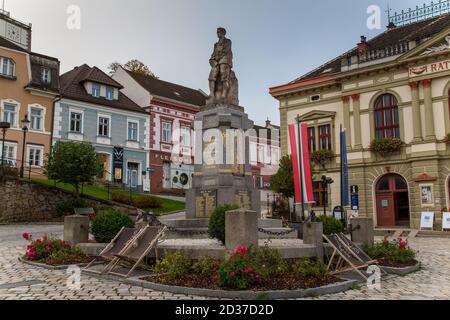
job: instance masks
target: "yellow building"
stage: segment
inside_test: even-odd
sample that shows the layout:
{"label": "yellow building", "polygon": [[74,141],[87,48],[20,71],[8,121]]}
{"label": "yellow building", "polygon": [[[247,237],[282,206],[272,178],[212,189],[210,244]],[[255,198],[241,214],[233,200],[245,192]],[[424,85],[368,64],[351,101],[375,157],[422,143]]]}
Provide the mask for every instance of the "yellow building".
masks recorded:
{"label": "yellow building", "polygon": [[[350,185],[359,187],[359,215],[373,217],[377,227],[401,226],[419,228],[421,212],[435,212],[435,229],[441,229],[441,208],[450,207],[449,181],[450,173],[450,151],[448,135],[450,130],[449,94],[450,86],[450,15],[448,14],[400,26],[390,23],[386,31],[369,41],[363,36],[356,47],[309,73],[287,84],[271,88],[269,93],[280,102],[282,154],[290,154],[287,131],[288,125],[300,121],[308,124],[309,146],[312,153],[318,161],[315,165],[315,177],[314,188],[317,208],[325,204],[329,211],[340,203],[340,190],[339,129],[341,125],[346,129],[347,135]],[[318,180],[324,173],[336,182],[329,188],[324,188]]]}
{"label": "yellow building", "polygon": [[[9,122],[10,126],[6,133],[5,146],[0,141],[0,157],[5,150],[4,159],[7,164],[20,168],[22,164],[22,150],[25,150],[24,158],[24,167],[26,176],[31,168],[31,174],[40,176],[46,155],[49,151],[51,145],[53,106],[59,91],[59,63],[58,59],[31,52],[30,48],[31,40],[31,27],[10,18],[8,14],[0,11],[0,122]],[[24,148],[23,141],[24,136],[22,122],[26,117],[29,121]]]}

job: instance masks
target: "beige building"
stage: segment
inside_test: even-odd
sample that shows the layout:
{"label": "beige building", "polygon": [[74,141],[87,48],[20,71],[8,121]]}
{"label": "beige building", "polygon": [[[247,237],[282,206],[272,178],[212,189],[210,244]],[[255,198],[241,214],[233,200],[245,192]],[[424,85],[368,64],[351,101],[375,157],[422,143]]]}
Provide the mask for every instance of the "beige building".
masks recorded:
{"label": "beige building", "polygon": [[[308,123],[309,147],[316,159],[322,159],[321,164],[315,164],[315,179],[319,180],[324,173],[336,182],[329,188],[324,188],[320,182],[314,181],[314,190],[317,206],[328,205],[328,211],[340,204],[340,190],[339,129],[341,125],[347,130],[350,185],[359,186],[359,215],[373,217],[377,227],[404,226],[419,229],[421,212],[435,212],[435,230],[441,228],[442,208],[450,206],[450,149],[448,135],[450,131],[449,97],[450,83],[450,15],[448,14],[402,26],[396,26],[391,23],[386,31],[368,42],[364,36],[355,48],[294,81],[271,89],[269,93],[280,102],[282,154],[290,154],[287,131],[288,125],[299,121]],[[336,155],[328,160],[330,153]]]}

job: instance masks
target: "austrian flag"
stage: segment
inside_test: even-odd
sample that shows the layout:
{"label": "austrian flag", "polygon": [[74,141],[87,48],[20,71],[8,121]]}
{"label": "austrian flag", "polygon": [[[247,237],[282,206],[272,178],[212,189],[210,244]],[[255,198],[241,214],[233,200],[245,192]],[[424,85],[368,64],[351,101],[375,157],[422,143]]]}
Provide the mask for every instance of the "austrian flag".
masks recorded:
{"label": "austrian flag", "polygon": [[308,145],[307,124],[293,124],[289,126],[289,133],[292,156],[294,178],[295,196],[295,204],[301,204],[314,203],[310,162]]}

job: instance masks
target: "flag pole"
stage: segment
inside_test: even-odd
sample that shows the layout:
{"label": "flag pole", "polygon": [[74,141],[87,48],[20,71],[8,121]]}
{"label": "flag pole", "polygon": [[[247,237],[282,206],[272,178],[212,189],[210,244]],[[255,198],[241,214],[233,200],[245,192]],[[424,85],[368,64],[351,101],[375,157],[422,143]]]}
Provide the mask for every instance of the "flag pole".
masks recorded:
{"label": "flag pole", "polygon": [[298,147],[299,151],[300,171],[300,181],[301,201],[301,211],[302,209],[301,216],[302,222],[306,221],[305,220],[304,199],[304,195],[303,176],[303,154],[301,136],[301,128],[300,121],[298,121]]}
{"label": "flag pole", "polygon": [[340,199],[341,207],[342,211],[344,209],[343,204],[344,206],[344,192],[343,187],[344,189],[344,184],[343,177],[344,179],[343,168],[343,138],[343,133],[342,135],[343,128],[341,123],[340,128],[340,149],[341,147],[340,154],[340,191],[341,189],[340,195]]}

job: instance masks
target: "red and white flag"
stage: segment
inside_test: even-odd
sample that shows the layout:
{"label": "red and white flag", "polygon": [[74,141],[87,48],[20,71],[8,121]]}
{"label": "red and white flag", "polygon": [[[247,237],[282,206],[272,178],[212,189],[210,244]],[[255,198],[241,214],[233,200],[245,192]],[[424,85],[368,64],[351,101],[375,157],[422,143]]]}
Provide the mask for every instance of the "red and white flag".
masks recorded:
{"label": "red and white flag", "polygon": [[292,156],[294,177],[295,197],[295,203],[300,204],[315,203],[313,193],[309,151],[308,146],[308,130],[306,124],[293,124],[289,126],[289,133]]}

